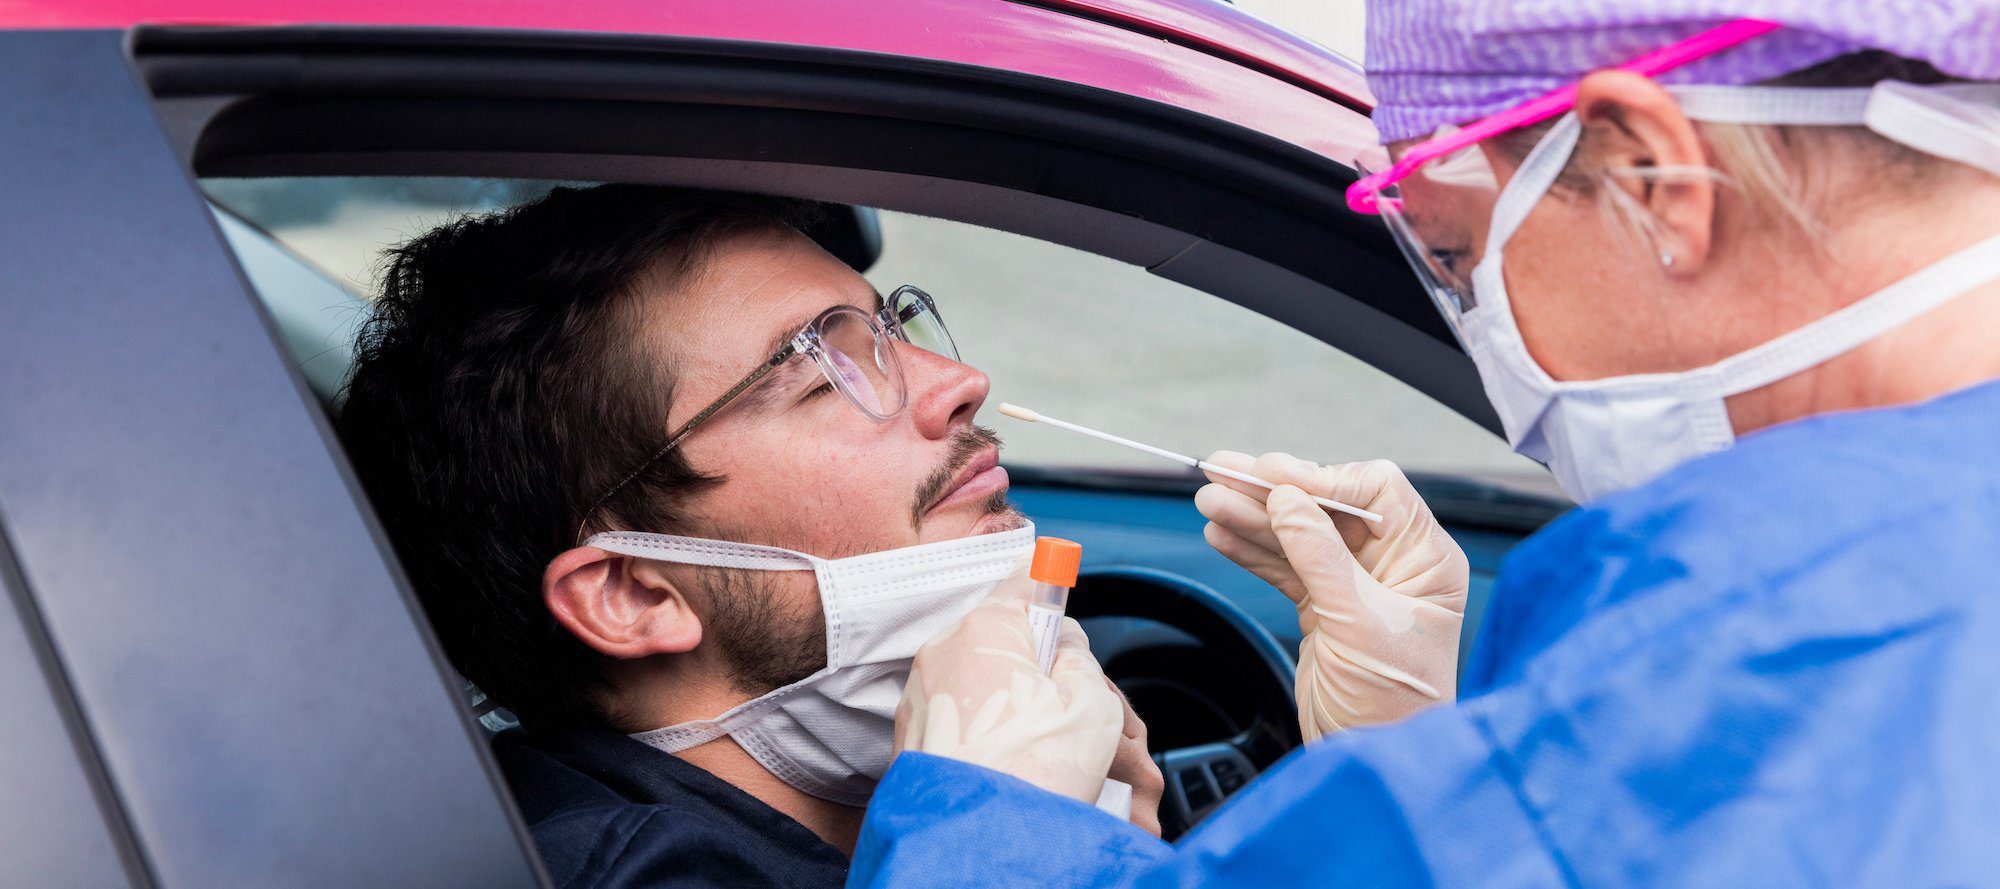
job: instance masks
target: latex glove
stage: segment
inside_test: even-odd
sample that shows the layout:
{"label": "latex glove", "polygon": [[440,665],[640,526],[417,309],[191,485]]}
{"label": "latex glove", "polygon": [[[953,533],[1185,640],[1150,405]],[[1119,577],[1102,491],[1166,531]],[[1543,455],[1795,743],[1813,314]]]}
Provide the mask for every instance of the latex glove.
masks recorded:
{"label": "latex glove", "polygon": [[913,750],[957,759],[1009,774],[1045,789],[1092,805],[1097,799],[1119,745],[1124,718],[1122,702],[1090,652],[1085,634],[1075,620],[1064,618],[1051,675],[1041,675],[1026,612],[1031,583],[1022,577],[1009,580],[953,627],[924,645],[917,655],[896,717],[896,751]]}
{"label": "latex glove", "polygon": [[[1259,476],[1280,486],[1270,491],[1220,477],[1197,493],[1196,505],[1210,521],[1204,537],[1219,552],[1276,587],[1296,603],[1302,637],[1296,685],[1302,731],[1307,741],[1348,728],[1388,723],[1455,696],[1457,651],[1469,581],[1468,559],[1440,525],[1398,467],[1387,461],[1322,466],[1277,452],[1258,458],[1224,450],[1208,457],[1210,463]],[[1331,515],[1307,494],[1362,507],[1385,517],[1375,525],[1345,514]]]}
{"label": "latex glove", "polygon": [[1109,778],[1122,781],[1132,788],[1130,822],[1157,837],[1161,835],[1159,807],[1164,791],[1164,777],[1149,751],[1147,728],[1115,683],[1110,686],[1119,697],[1123,710],[1123,725],[1120,740],[1109,771]]}

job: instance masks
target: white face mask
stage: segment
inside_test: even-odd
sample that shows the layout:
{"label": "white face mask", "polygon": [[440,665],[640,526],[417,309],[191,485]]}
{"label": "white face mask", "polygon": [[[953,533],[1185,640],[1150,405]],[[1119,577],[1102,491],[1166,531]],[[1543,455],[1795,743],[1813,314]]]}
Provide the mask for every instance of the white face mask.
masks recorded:
{"label": "white face mask", "polygon": [[[1496,200],[1485,253],[1471,275],[1476,304],[1460,317],[1467,347],[1515,451],[1547,464],[1566,493],[1579,503],[1639,485],[1698,456],[1729,448],[1736,439],[1724,399],[1784,379],[1845,353],[1966,292],[2000,278],[2000,237],[1995,237],[1946,258],[1854,304],[1782,336],[1711,365],[1684,372],[1635,375],[1569,383],[1552,379],[1529,354],[1511,309],[1502,267],[1506,243],[1553,185],[1577,145],[1582,128],[1573,113],[1560,121],[1527,158]],[[1937,91],[1886,83],[1871,90],[1778,90],[1756,87],[1674,88],[1696,92],[1685,103],[1689,117],[1712,116],[1742,123],[1864,123],[1902,143],[2000,171],[2000,93],[1990,88]],[[1616,305],[1618,294],[1609,294],[1605,305]],[[1827,93],[1846,94],[1830,102]]]}
{"label": "white face mask", "polygon": [[920,646],[971,610],[1008,576],[1026,570],[1036,536],[1032,527],[830,560],[779,548],[637,532],[594,534],[584,545],[635,558],[702,566],[767,571],[811,571],[816,577],[826,625],[827,665],[811,676],[748,701],[712,719],[689,722],[632,735],[635,739],[671,754],[729,735],[772,774],[802,792],[845,805],[863,807],[889,765],[893,746],[894,716],[912,661]]}

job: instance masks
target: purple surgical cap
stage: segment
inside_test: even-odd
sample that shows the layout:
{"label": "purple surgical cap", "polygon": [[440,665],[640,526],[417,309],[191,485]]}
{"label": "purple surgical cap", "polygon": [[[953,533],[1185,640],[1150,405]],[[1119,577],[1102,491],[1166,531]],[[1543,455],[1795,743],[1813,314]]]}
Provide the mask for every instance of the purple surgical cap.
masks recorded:
{"label": "purple surgical cap", "polygon": [[1746,84],[1791,73],[1853,51],[1876,49],[1927,62],[1948,75],[1973,80],[2000,81],[2000,0],[1367,0],[1366,80],[1378,101],[1373,117],[1384,143],[1430,135],[1443,125],[1470,123],[1572,83],[1591,71],[1612,67],[1735,18],[1756,18],[1780,23],[1783,28],[1659,77],[1661,83]]}

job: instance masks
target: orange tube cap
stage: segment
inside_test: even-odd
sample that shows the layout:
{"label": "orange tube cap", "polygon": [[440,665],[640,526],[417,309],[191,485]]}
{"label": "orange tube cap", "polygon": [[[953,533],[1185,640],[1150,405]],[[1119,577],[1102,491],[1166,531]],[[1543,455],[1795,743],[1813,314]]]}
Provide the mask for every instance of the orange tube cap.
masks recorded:
{"label": "orange tube cap", "polygon": [[1065,539],[1045,536],[1037,538],[1029,573],[1030,578],[1035,581],[1073,589],[1077,581],[1081,558],[1082,547],[1078,543]]}

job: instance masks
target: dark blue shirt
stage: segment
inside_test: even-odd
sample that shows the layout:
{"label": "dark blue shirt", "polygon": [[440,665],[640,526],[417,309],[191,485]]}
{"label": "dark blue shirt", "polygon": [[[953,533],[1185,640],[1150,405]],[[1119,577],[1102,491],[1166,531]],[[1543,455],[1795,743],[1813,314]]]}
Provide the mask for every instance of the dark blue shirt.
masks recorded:
{"label": "dark blue shirt", "polygon": [[494,753],[511,787],[554,886],[566,887],[839,886],[847,879],[848,859],[800,823],[700,768],[606,728],[586,728],[544,732],[507,731],[494,738]]}

